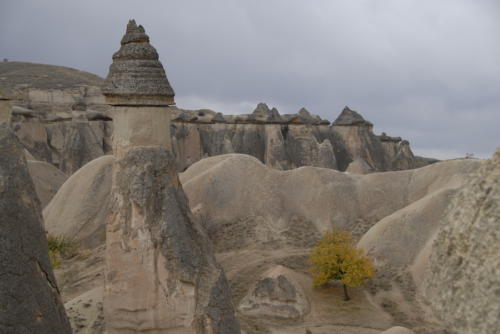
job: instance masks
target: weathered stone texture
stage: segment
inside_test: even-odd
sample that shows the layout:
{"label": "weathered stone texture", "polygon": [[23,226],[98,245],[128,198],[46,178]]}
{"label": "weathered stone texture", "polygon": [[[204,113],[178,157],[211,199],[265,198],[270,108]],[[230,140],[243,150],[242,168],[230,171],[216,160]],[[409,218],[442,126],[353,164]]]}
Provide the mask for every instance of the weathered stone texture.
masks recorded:
{"label": "weathered stone texture", "polygon": [[53,274],[48,255],[48,248],[42,221],[40,204],[35,192],[34,186],[30,176],[22,148],[18,140],[8,127],[4,123],[0,128],[0,214],[1,218],[0,235],[0,333],[17,333],[21,334],[42,333],[71,333],[71,329],[61,302],[58,288]]}
{"label": "weathered stone texture", "polygon": [[430,263],[424,285],[424,294],[435,312],[451,330],[457,333],[498,333],[498,324],[500,312],[500,160],[500,148],[492,159],[486,163],[472,176],[459,194],[454,198],[442,223],[441,228],[434,242]]}
{"label": "weathered stone texture", "polygon": [[119,105],[166,105],[173,104],[174,92],[167,79],[164,68],[159,60],[158,54],[153,46],[149,44],[149,38],[145,33],[143,26],[137,26],[134,20],[130,20],[127,26],[126,33],[121,41],[121,48],[113,56],[113,62],[110,67],[109,73],[104,83],[102,90],[107,99],[108,103]]}
{"label": "weathered stone texture", "polygon": [[192,217],[187,200],[179,181],[173,155],[161,147],[137,147],[129,149],[123,158],[116,160],[114,168],[111,213],[107,228],[105,310],[108,333],[235,333],[239,333],[239,325],[235,318],[228,285],[224,273],[215,260],[207,238]]}

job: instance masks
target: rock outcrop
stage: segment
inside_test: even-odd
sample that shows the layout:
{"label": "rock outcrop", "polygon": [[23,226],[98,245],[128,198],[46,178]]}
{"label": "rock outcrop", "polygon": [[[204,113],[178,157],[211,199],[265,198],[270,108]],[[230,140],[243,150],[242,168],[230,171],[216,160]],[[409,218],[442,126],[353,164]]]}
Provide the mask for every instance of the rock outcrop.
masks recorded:
{"label": "rock outcrop", "polygon": [[222,269],[216,262],[202,229],[197,227],[178,179],[173,156],[163,149],[139,147],[130,149],[126,155],[115,163],[113,200],[107,230],[107,279],[105,295],[105,309],[108,334],[127,330],[132,332],[151,331],[166,333],[239,333],[239,327],[234,315],[229,287]]}
{"label": "rock outcrop", "polygon": [[0,226],[0,298],[1,302],[0,315],[0,333],[71,333],[71,329],[64,310],[48,256],[48,247],[42,220],[40,204],[35,191],[21,145],[7,125],[3,124],[0,127],[0,215],[2,220]]}
{"label": "rock outcrop", "polygon": [[497,333],[500,310],[500,197],[500,148],[492,159],[484,164],[468,181],[461,192],[454,198],[432,246],[432,252],[427,274],[423,284],[424,295],[439,318],[443,320],[449,329],[457,333]]}
{"label": "rock outcrop", "polygon": [[252,317],[272,317],[288,319],[301,319],[309,310],[309,304],[299,284],[293,281],[293,274],[290,269],[282,266],[277,266],[262,275],[260,279],[254,284],[246,296],[244,297],[239,306],[240,311],[245,314]]}
{"label": "rock outcrop", "polygon": [[240,332],[239,324],[235,317],[228,283],[223,270],[216,261],[207,238],[192,216],[177,173],[176,159],[171,152],[170,131],[170,110],[168,106],[173,103],[173,93],[157,54],[143,28],[131,20],[128,25],[119,50],[114,56],[104,92],[114,120],[113,150],[114,156],[110,211],[106,227],[104,310],[107,333],[199,333],[236,334]]}
{"label": "rock outcrop", "polygon": [[[303,333],[304,326],[309,326],[313,333],[330,330],[339,324],[353,326],[346,333],[376,333],[396,325],[412,328],[418,333],[441,328],[416,304],[425,266],[420,261],[428,250],[428,244],[437,230],[449,197],[463,185],[464,178],[481,166],[482,162],[475,159],[465,159],[442,162],[419,169],[405,171],[356,175],[321,168],[305,167],[288,171],[281,171],[267,167],[257,159],[248,155],[232,154],[207,158],[197,162],[179,176],[195,218],[191,218],[195,227],[207,233],[218,259],[227,275],[233,295],[233,303],[238,306],[238,317],[246,333],[263,333],[269,328],[280,328],[279,333]],[[307,273],[307,258],[310,248],[320,239],[322,232],[333,226],[346,229],[362,240],[363,247],[373,256],[381,271],[369,289],[372,293],[368,299],[361,289],[353,289],[353,304],[342,303],[342,289],[334,286],[325,291],[312,289],[310,277]],[[303,294],[309,306],[300,308],[301,303],[276,299],[274,289],[269,290],[268,296],[252,297],[259,280],[276,277],[282,274],[295,288],[297,295]],[[78,284],[84,277],[76,274],[76,269],[65,276],[69,293],[75,289],[82,292]],[[284,306],[293,312],[297,317],[285,317],[277,310]],[[93,181],[82,179],[72,185],[75,189]],[[91,168],[87,164],[80,173],[90,175]],[[97,277],[91,289],[102,285]],[[146,167],[137,167],[137,175],[141,174]],[[369,323],[371,330],[360,328]],[[138,184],[155,184],[137,180]],[[84,268],[90,265],[86,262],[81,262]]]}
{"label": "rock outcrop", "polygon": [[81,248],[86,249],[90,249],[103,244],[105,241],[105,220],[110,208],[111,172],[113,160],[113,156],[107,155],[94,160],[87,164],[70,177],[62,186],[52,200],[43,211],[45,226],[48,232],[53,235],[64,235],[65,237],[78,243]]}
{"label": "rock outcrop", "polygon": [[43,210],[66,180],[68,178],[64,173],[50,164],[42,161],[38,161],[28,160],[27,162],[31,178],[33,180],[36,192],[41,204]]}
{"label": "rock outcrop", "polygon": [[46,119],[59,119],[83,114],[85,110],[104,111],[108,110],[104,103],[104,98],[101,92],[102,77],[89,73],[66,67],[22,62],[9,61],[0,63],[0,91],[11,97],[13,104],[29,111],[17,116],[27,118],[40,117]]}
{"label": "rock outcrop", "polygon": [[[161,103],[172,104],[174,92],[168,81],[160,81],[166,77],[154,49],[139,49],[136,45],[148,44],[144,33],[138,30],[124,40],[121,49],[114,56],[112,72],[107,81],[88,73],[55,66],[12,62],[0,63],[0,77],[9,78],[1,83],[6,91],[14,93],[12,112],[12,123],[25,148],[37,159],[51,163],[70,175],[86,163],[102,155],[111,154],[112,117],[101,93],[100,84],[111,100],[119,94],[122,102],[127,99],[149,105]],[[192,110],[172,108],[172,125],[170,129],[179,172],[204,157],[232,153],[251,154],[270,167],[285,170],[305,166],[323,167],[345,171],[351,163],[366,167],[353,169],[357,173],[409,169],[423,166],[436,161],[413,156],[407,141],[384,134],[377,136],[373,133],[373,125],[358,113],[346,107],[332,125],[304,108],[293,114],[280,115],[277,109],[260,102],[252,114],[244,115],[224,115],[208,109]],[[133,95],[132,77],[140,82],[139,91],[147,91],[148,86],[164,96],[159,100],[149,99],[142,101],[140,95]],[[134,68],[133,77],[131,72],[128,68]]]}

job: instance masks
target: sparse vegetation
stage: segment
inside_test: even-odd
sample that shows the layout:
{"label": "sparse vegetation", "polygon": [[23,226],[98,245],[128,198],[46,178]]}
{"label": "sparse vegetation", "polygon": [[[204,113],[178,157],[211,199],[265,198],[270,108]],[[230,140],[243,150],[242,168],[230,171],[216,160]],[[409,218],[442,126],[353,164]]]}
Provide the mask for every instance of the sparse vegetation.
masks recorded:
{"label": "sparse vegetation", "polygon": [[63,259],[72,257],[76,255],[77,251],[78,245],[64,236],[54,236],[49,234],[47,237],[48,245],[48,251],[51,264],[54,269],[59,268],[61,264]]}
{"label": "sparse vegetation", "polygon": [[316,245],[311,254],[309,261],[312,266],[311,271],[313,274],[313,285],[316,287],[322,286],[332,281],[339,281],[343,284],[344,296],[344,300],[350,300],[347,289],[347,287],[354,287],[363,285],[371,278],[375,276],[375,268],[370,259],[364,255],[362,250],[354,246],[352,236],[347,232],[337,229],[333,229],[325,234],[321,241]]}

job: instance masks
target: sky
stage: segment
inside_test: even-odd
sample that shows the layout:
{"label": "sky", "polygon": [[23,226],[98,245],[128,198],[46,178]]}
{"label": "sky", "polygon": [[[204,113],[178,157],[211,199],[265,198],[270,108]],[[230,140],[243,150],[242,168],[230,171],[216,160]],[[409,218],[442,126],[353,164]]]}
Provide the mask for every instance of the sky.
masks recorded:
{"label": "sky", "polygon": [[302,107],[332,122],[346,105],[359,112],[375,125],[375,134],[383,132],[409,140],[414,154],[444,159],[464,156],[469,153],[481,158],[489,158],[500,144],[500,0],[198,0],[128,1],[92,0],[80,1],[58,0],[0,0],[0,58],[73,67],[105,77],[128,21],[131,17],[144,26],[152,44],[157,50],[176,94],[177,105],[182,108],[208,108],[228,114],[250,113],[260,101],[285,113],[295,113]]}

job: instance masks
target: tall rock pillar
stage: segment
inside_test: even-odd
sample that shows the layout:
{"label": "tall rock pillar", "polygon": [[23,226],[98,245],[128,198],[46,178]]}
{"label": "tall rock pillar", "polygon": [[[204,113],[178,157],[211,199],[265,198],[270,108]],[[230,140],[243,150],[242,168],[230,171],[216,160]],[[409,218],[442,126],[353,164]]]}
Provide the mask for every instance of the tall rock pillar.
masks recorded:
{"label": "tall rock pillar", "polygon": [[205,233],[193,218],[177,174],[175,158],[171,152],[169,128],[169,105],[173,104],[174,93],[168,81],[155,49],[151,46],[143,28],[131,20],[128,25],[120,50],[113,55],[113,61],[103,91],[107,101],[112,107],[114,126],[113,146],[115,158],[113,169],[111,209],[106,228],[106,267],[104,301],[104,309],[107,334],[148,333],[196,333],[231,334],[240,332],[229,293],[229,286],[223,271],[216,261]]}

